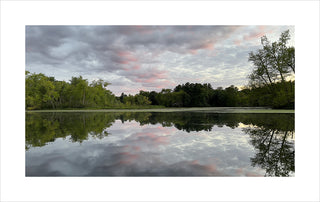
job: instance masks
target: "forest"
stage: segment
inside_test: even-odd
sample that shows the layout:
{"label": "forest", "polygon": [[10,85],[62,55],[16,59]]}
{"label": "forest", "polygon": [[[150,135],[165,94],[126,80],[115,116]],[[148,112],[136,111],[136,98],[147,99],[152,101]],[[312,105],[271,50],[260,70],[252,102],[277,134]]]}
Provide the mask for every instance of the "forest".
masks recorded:
{"label": "forest", "polygon": [[279,109],[294,109],[295,97],[295,83],[294,79],[295,69],[295,48],[287,45],[290,38],[289,30],[282,33],[278,41],[271,43],[265,35],[261,39],[262,48],[254,52],[249,52],[248,62],[251,62],[253,66],[252,72],[248,75],[248,85],[240,89],[232,85],[226,88],[219,87],[214,90],[210,83],[191,83],[179,84],[173,89],[163,89],[159,92],[153,91],[141,91],[135,95],[127,95],[123,93],[119,96],[115,96],[111,91],[107,89],[109,83],[100,79],[90,83],[81,76],[77,77],[72,77],[69,82],[56,80],[54,77],[49,77],[41,73],[37,74],[26,71],[25,76],[25,106],[27,110],[48,109],[94,108],[104,109],[111,108],[135,108],[158,107],[269,107]]}

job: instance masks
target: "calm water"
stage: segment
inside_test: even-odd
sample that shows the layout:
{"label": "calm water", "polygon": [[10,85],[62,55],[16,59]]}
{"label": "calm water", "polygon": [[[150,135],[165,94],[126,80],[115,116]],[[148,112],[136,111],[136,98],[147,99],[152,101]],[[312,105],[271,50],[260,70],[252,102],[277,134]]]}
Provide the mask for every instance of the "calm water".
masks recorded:
{"label": "calm water", "polygon": [[107,113],[103,112],[61,113],[49,112],[51,113],[26,113],[26,176],[294,176],[295,165],[294,126],[294,114],[222,114],[195,112],[129,113]]}

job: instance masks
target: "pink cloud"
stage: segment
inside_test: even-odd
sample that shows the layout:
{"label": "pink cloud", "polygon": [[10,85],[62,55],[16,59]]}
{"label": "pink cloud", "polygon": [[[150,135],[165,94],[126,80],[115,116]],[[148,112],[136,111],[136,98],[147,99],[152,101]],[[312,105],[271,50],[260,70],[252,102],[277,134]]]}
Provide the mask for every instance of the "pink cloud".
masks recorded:
{"label": "pink cloud", "polygon": [[155,86],[157,89],[168,88],[172,88],[177,85],[176,83],[171,81],[167,79],[165,80],[163,80],[159,85]]}
{"label": "pink cloud", "polygon": [[[198,50],[206,50],[213,51],[216,43],[220,43],[219,42],[224,40],[227,39],[232,36],[232,34],[238,30],[242,26],[230,26],[229,28],[228,26],[229,32],[224,33],[223,35],[213,36],[208,36],[203,38],[203,40],[201,40],[191,45],[191,46],[187,52],[187,53],[192,54],[194,55],[198,53]],[[191,35],[193,35],[192,33]]]}
{"label": "pink cloud", "polygon": [[237,169],[236,169],[235,173],[238,175],[242,175],[244,173],[243,168],[239,168]]}
{"label": "pink cloud", "polygon": [[265,26],[258,26],[258,29],[254,31],[249,34],[244,36],[243,39],[247,41],[250,40],[254,40],[258,38],[260,38],[267,34],[267,33],[271,33],[274,31],[270,29],[271,30],[267,30],[267,27]]}
{"label": "pink cloud", "polygon": [[188,53],[194,55],[198,53],[198,50],[208,50],[213,51],[214,49],[215,42],[211,40],[208,40],[201,42],[197,44],[193,44],[187,52]]}
{"label": "pink cloud", "polygon": [[137,64],[130,67],[126,67],[122,69],[124,70],[127,71],[139,70],[141,68],[140,64]]}
{"label": "pink cloud", "polygon": [[134,65],[132,69],[135,70],[139,70],[141,66],[139,65],[135,65],[135,67]]}
{"label": "pink cloud", "polygon": [[234,44],[238,46],[242,45],[241,44],[241,40],[234,40]]}
{"label": "pink cloud", "polygon": [[171,134],[179,129],[173,128],[166,128],[161,126],[157,126],[159,127],[155,128],[156,131],[162,134],[166,134],[167,135]]}
{"label": "pink cloud", "polygon": [[189,53],[193,55],[197,54],[197,50],[192,49],[188,51]]}
{"label": "pink cloud", "polygon": [[152,83],[157,79],[159,79],[157,77],[154,77],[147,79],[142,82],[148,83]]}
{"label": "pink cloud", "polygon": [[135,25],[137,26],[133,26],[133,29],[134,31],[139,33],[140,34],[151,34],[153,33],[153,29],[149,29],[151,28],[149,26]]}
{"label": "pink cloud", "polygon": [[126,165],[134,163],[135,161],[139,156],[136,154],[132,154],[129,152],[124,152],[117,154],[120,156],[119,159],[118,163],[124,165]]}
{"label": "pink cloud", "polygon": [[209,43],[206,43],[200,46],[200,50],[201,49],[213,50],[214,48],[214,44],[211,42],[207,42]]}
{"label": "pink cloud", "polygon": [[188,162],[190,166],[191,165],[197,168],[200,172],[201,169],[204,173],[212,175],[216,175],[221,176],[221,172],[219,171],[218,170],[215,164],[210,164],[204,165],[199,163],[198,160],[195,160]]}
{"label": "pink cloud", "polygon": [[137,146],[133,146],[132,149],[137,152],[141,151],[141,147]]}
{"label": "pink cloud", "polygon": [[209,171],[209,172],[213,173],[217,172],[217,168],[216,165],[212,164],[208,164],[210,165],[205,165],[205,170]]}
{"label": "pink cloud", "polygon": [[251,172],[247,172],[246,175],[246,176],[253,177],[263,177],[263,175],[256,173]]}
{"label": "pink cloud", "polygon": [[[138,57],[135,56],[132,52],[121,50],[116,50],[111,58],[112,62],[119,64],[126,65],[133,63],[135,63],[139,61]],[[125,70],[128,68],[124,68]]]}
{"label": "pink cloud", "polygon": [[254,32],[248,35],[246,35],[242,38],[245,38],[243,39],[247,41],[252,40],[259,38],[260,38],[265,35],[265,32]]}
{"label": "pink cloud", "polygon": [[130,52],[128,51],[117,51],[116,54],[120,59],[120,63],[123,64],[127,64],[131,62],[135,62],[139,60]]}
{"label": "pink cloud", "polygon": [[162,49],[157,49],[159,50],[155,50],[151,52],[151,57],[152,59],[156,59],[159,55],[163,54],[166,50]]}
{"label": "pink cloud", "polygon": [[157,89],[161,89],[166,88],[166,85],[162,84],[156,86]]}
{"label": "pink cloud", "polygon": [[116,155],[119,155],[117,163],[123,165],[133,164],[139,157],[139,155],[138,155],[141,150],[141,148],[139,146],[125,145],[121,147],[122,152],[121,152]]}
{"label": "pink cloud", "polygon": [[235,172],[238,176],[242,176],[257,177],[261,177],[264,176],[258,173],[253,172],[249,172],[245,170],[242,168],[238,168]]}
{"label": "pink cloud", "polygon": [[166,79],[167,79],[167,71],[161,70],[163,71],[158,70],[154,68],[150,69],[152,70],[146,70],[145,72],[133,73],[132,76],[134,77],[133,80],[134,81],[140,83],[153,83],[159,80]]}
{"label": "pink cloud", "polygon": [[141,91],[147,91],[147,89],[142,87],[137,89],[139,90],[137,92],[139,93]]}
{"label": "pink cloud", "polygon": [[121,64],[129,64],[129,61],[125,60],[122,60],[118,62]]}
{"label": "pink cloud", "polygon": [[192,162],[191,160],[191,165],[199,165],[199,164],[198,160],[193,160]]}
{"label": "pink cloud", "polygon": [[158,145],[168,144],[169,142],[169,140],[167,136],[157,135],[156,133],[148,132],[142,132],[134,134],[133,138],[137,140],[139,143],[143,142],[143,144],[148,146],[155,147],[160,146]]}
{"label": "pink cloud", "polygon": [[237,37],[233,39],[233,41],[234,45],[239,46],[243,45],[242,44],[242,43],[254,40],[258,40],[265,35],[266,35],[273,32],[272,28],[271,28],[267,26],[259,26],[254,30],[252,30],[245,33],[247,34],[241,35],[237,35]]}

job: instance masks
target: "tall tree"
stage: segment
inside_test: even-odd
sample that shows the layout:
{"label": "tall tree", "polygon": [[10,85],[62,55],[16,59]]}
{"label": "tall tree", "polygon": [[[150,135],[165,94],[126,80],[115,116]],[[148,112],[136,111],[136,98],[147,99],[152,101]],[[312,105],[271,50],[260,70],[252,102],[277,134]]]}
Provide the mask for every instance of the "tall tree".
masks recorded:
{"label": "tall tree", "polygon": [[52,106],[50,107],[55,108],[55,101],[58,99],[59,95],[56,91],[55,88],[54,81],[48,77],[47,77],[43,74],[34,74],[36,73],[30,74],[27,70],[26,72],[26,87],[25,85],[26,91],[26,108],[35,109],[39,109],[45,107]]}
{"label": "tall tree", "polygon": [[262,48],[255,53],[250,51],[248,61],[252,62],[254,67],[249,77],[251,85],[255,86],[268,85],[273,85],[274,83],[279,81],[284,82],[289,74],[294,74],[295,70],[294,60],[294,47],[289,47],[287,44],[290,39],[289,29],[282,33],[278,41],[271,43],[266,36],[261,37],[261,42]]}
{"label": "tall tree", "polygon": [[70,81],[72,88],[71,87],[72,91],[71,89],[72,94],[72,98],[71,98],[73,102],[74,107],[84,107],[86,103],[85,104],[87,90],[88,88],[88,84],[87,80],[82,78],[82,76],[78,76],[80,77],[72,77],[72,79]]}

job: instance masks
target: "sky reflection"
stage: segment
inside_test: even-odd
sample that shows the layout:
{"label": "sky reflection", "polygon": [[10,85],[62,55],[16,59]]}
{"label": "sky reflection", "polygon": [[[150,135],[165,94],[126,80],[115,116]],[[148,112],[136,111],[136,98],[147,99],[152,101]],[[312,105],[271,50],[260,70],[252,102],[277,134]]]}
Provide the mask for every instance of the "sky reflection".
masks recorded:
{"label": "sky reflection", "polygon": [[110,135],[100,139],[95,138],[91,136],[86,140],[80,143],[71,141],[70,136],[63,138],[57,138],[54,142],[42,147],[31,147],[26,152],[26,176],[263,176],[266,172],[258,167],[252,167],[249,159],[255,155],[253,146],[249,142],[249,136],[244,133],[241,128],[218,127],[214,126],[211,131],[187,132],[173,127],[164,127],[160,124],[151,125],[147,124],[141,126],[139,122],[133,121],[125,121],[123,124],[120,120],[116,120],[111,127],[105,129]]}

